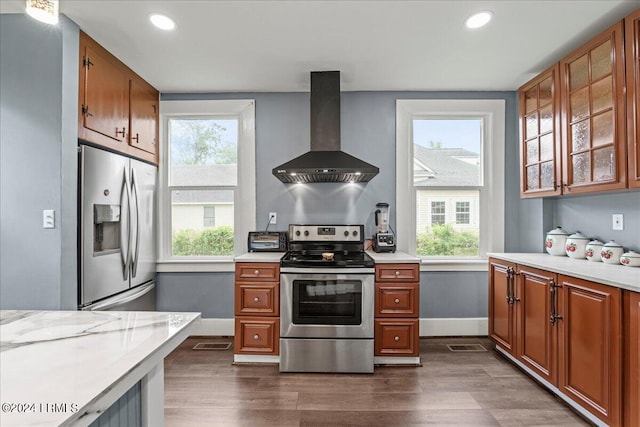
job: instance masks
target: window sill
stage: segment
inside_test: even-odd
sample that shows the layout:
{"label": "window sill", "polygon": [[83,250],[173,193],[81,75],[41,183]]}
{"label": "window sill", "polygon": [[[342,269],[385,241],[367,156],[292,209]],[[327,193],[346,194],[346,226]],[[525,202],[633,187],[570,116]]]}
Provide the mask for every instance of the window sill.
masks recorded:
{"label": "window sill", "polygon": [[488,271],[488,259],[452,259],[448,260],[428,259],[421,259],[420,271],[429,271],[433,272],[437,271],[446,272],[471,271],[486,272]]}
{"label": "window sill", "polygon": [[158,273],[177,272],[235,272],[235,264],[233,259],[223,260],[159,260],[156,264],[156,270]]}

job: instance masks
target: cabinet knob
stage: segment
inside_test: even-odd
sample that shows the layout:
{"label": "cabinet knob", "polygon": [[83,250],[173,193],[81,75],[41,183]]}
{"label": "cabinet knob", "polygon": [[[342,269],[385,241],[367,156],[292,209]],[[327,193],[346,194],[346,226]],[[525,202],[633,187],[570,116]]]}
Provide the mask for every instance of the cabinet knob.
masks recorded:
{"label": "cabinet knob", "polygon": [[399,304],[400,303],[400,299],[398,298],[397,297],[394,301],[395,304]]}
{"label": "cabinet knob", "polygon": [[395,271],[395,276],[399,276],[400,275],[400,271]]}
{"label": "cabinet knob", "polygon": [[255,296],[253,300],[255,301],[253,302],[259,302],[259,297]]}
{"label": "cabinet knob", "polygon": [[259,274],[259,270],[255,270],[254,273],[255,276],[258,276]]}
{"label": "cabinet knob", "polygon": [[260,338],[261,337],[257,334],[256,334],[253,336],[254,340],[259,340]]}
{"label": "cabinet knob", "polygon": [[395,342],[397,342],[401,339],[400,338],[399,336],[395,336],[394,339]]}

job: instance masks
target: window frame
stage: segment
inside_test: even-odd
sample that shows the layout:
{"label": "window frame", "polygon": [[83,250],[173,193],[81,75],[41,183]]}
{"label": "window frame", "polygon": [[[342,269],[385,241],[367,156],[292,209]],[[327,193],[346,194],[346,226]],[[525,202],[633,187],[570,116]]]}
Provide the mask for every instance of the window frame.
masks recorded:
{"label": "window frame", "polygon": [[[255,229],[256,213],[256,194],[255,127],[255,99],[240,99],[236,100],[160,100],[160,151],[158,205],[158,272],[205,271],[234,271],[234,257],[245,252],[246,238],[249,231]],[[168,119],[175,118],[197,117],[198,116],[225,119],[234,118],[238,120],[238,180],[234,192],[234,254],[226,256],[173,256],[171,249],[171,189],[169,185]],[[227,186],[218,186],[214,185],[204,187],[184,187],[184,189],[205,190],[232,190]]]}
{"label": "window frame", "polygon": [[[455,225],[471,225],[471,218],[472,204],[470,200],[465,200],[459,199],[461,200],[454,200],[455,208]],[[467,215],[467,222],[458,222],[458,215]],[[467,211],[463,212],[458,210],[458,204],[466,204]]]}
{"label": "window frame", "polygon": [[479,199],[479,228],[480,232],[479,257],[456,257],[452,256],[420,257],[423,270],[446,271],[487,271],[487,252],[504,252],[504,208],[505,182],[504,178],[505,160],[505,100],[501,99],[396,99],[396,179],[397,233],[398,249],[416,257],[416,188],[413,181],[413,120],[423,118],[478,117],[483,119],[482,186]]}
{"label": "window frame", "polygon": [[[430,225],[438,224],[439,225],[444,225],[446,222],[446,201],[442,200],[432,200],[430,203],[429,221]],[[434,204],[441,204],[442,209],[442,213],[439,212],[435,214],[438,218],[442,215],[442,222],[440,223],[441,222],[434,223]]]}

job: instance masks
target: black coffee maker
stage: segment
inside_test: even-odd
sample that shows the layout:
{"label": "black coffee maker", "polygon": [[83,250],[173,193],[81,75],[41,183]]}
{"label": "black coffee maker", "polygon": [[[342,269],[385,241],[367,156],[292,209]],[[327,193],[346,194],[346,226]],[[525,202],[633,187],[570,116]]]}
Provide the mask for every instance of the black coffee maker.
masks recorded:
{"label": "black coffee maker", "polygon": [[395,238],[394,234],[390,231],[389,222],[389,204],[381,202],[376,204],[376,209],[374,213],[374,216],[376,228],[376,232],[373,238],[373,250],[378,253],[383,252],[395,252],[396,249]]}

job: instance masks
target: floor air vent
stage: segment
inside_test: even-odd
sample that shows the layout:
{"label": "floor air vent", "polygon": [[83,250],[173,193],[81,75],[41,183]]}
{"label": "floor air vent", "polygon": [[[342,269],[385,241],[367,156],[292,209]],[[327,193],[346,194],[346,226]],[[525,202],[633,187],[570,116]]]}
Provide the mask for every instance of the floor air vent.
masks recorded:
{"label": "floor air vent", "polygon": [[197,343],[193,348],[193,350],[227,350],[231,347],[231,343],[229,342],[224,342],[220,343]]}
{"label": "floor air vent", "polygon": [[485,347],[484,347],[480,344],[448,344],[447,346],[451,352],[485,352],[487,351]]}

